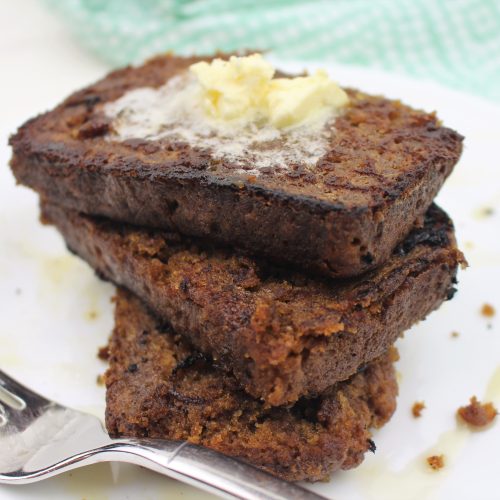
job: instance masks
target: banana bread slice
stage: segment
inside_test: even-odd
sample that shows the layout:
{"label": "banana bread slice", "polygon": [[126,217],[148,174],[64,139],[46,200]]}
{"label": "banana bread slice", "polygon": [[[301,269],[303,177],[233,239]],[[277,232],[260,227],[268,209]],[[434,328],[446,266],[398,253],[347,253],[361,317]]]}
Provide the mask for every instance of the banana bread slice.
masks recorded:
{"label": "banana bread slice", "polygon": [[424,214],[461,154],[462,136],[442,126],[435,115],[416,110],[395,101],[349,89],[350,106],[326,128],[326,151],[313,166],[291,160],[285,165],[273,164],[285,153],[294,153],[285,132],[259,149],[269,148],[268,167],[256,169],[252,154],[245,150],[235,155],[221,156],[217,147],[199,149],[178,138],[119,137],[106,111],[108,105],[134,89],[157,88],[187,71],[188,66],[201,59],[164,55],[151,60],[139,67],[129,67],[112,73],[102,80],[74,94],[53,110],[25,123],[10,140],[13,150],[11,167],[18,182],[31,187],[46,197],[68,208],[138,225],[168,229],[241,248],[252,254],[263,256],[281,264],[285,262],[332,277],[354,276],[376,267],[389,258],[393,249],[407,234],[418,217]]}
{"label": "banana bread slice", "polygon": [[242,256],[231,250],[211,246],[177,234],[144,229],[79,214],[50,203],[42,203],[43,221],[55,224],[66,240],[68,247],[94,267],[99,275],[134,292],[158,315],[168,320],[175,330],[183,334],[199,350],[212,357],[228,371],[232,371],[244,389],[254,397],[264,399],[270,406],[295,402],[300,396],[309,396],[320,393],[336,382],[347,379],[361,367],[385,352],[401,333],[452,296],[457,265],[464,259],[455,245],[452,223],[443,211],[434,206],[429,210],[421,227],[416,227],[384,266],[360,277],[343,282],[323,281]]}
{"label": "banana bread slice", "polygon": [[271,473],[288,480],[324,480],[333,470],[354,468],[363,460],[364,452],[376,448],[370,438],[369,427],[379,427],[389,420],[396,407],[397,386],[393,365],[396,354],[393,350],[374,361],[347,381],[331,387],[315,399],[302,399],[290,407],[268,407],[244,393],[234,377],[219,368],[215,362],[194,350],[164,322],[154,317],[137,298],[120,289],[116,297],[115,326],[108,349],[110,365],[105,378],[107,389],[106,426],[112,436],[164,438],[190,441],[247,461]]}

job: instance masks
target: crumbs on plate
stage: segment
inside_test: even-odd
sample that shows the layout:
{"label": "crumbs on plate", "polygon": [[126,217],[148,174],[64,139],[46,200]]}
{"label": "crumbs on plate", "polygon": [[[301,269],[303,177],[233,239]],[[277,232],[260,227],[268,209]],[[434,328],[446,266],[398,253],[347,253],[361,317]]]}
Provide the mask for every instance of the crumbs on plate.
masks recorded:
{"label": "crumbs on plate", "polygon": [[412,407],[412,415],[416,418],[417,418],[421,417],[422,413],[422,410],[426,408],[425,403],[422,401],[418,401],[414,403]]}
{"label": "crumbs on plate", "polygon": [[486,317],[490,318],[494,316],[496,312],[495,309],[491,304],[485,303],[481,308],[481,314]]}
{"label": "crumbs on plate", "polygon": [[492,422],[497,416],[498,412],[491,402],[485,403],[480,403],[475,396],[470,398],[470,404],[466,406],[461,407],[457,410],[457,414],[464,422],[473,427],[478,428],[483,428]]}
{"label": "crumbs on plate", "polygon": [[427,462],[430,467],[434,470],[439,470],[443,468],[445,464],[444,459],[444,455],[442,454],[440,455],[434,455],[427,458]]}

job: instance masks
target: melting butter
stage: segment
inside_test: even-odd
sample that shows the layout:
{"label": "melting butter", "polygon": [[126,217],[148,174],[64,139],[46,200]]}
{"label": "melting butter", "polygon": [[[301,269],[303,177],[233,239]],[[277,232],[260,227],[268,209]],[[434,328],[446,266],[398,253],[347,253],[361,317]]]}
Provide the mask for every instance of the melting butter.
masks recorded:
{"label": "melting butter", "polygon": [[197,63],[188,70],[177,75],[158,88],[147,87],[131,90],[115,101],[105,105],[104,112],[112,121],[113,132],[107,140],[123,141],[130,139],[160,140],[165,139],[171,142],[186,143],[191,147],[208,155],[218,163],[223,162],[227,168],[251,175],[258,175],[266,168],[275,171],[287,171],[298,165],[311,171],[327,152],[334,129],[333,123],[348,100],[346,94],[321,71],[309,77],[285,78],[272,78],[275,70],[258,55],[241,58],[232,58],[228,61],[215,60],[211,63]]}
{"label": "melting butter", "polygon": [[500,364],[494,372],[491,377],[488,383],[486,391],[484,397],[484,402],[494,401],[498,404],[500,403]]}
{"label": "melting butter", "polygon": [[[440,435],[434,445],[410,461],[402,468],[398,470],[393,470],[387,457],[376,458],[369,463],[363,464],[362,472],[357,476],[365,490],[365,498],[370,499],[398,500],[402,498],[406,500],[415,500],[436,498],[439,492],[439,487],[450,472],[455,461],[464,447],[470,434],[464,426],[457,425],[457,427]],[[427,462],[428,456],[444,454],[445,467],[436,471],[431,469]]]}
{"label": "melting butter", "polygon": [[268,123],[277,128],[287,128],[318,120],[323,120],[328,113],[334,112],[346,105],[349,100],[347,94],[334,82],[330,79],[325,71],[319,69],[314,75],[290,78],[273,78],[275,70],[259,53],[244,57],[233,56],[227,61],[216,59],[211,62],[202,62],[192,65],[190,69],[197,79],[201,88],[200,96],[203,108],[210,118],[225,121],[237,121],[241,123]]}

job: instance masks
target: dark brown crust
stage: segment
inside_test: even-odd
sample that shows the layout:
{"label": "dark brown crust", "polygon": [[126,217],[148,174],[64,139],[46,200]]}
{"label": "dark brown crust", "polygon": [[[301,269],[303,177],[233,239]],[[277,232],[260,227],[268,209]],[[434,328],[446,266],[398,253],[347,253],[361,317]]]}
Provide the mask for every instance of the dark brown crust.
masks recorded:
{"label": "dark brown crust", "polygon": [[30,186],[44,196],[72,209],[144,226],[175,229],[184,234],[209,238],[274,260],[279,263],[287,262],[333,277],[352,276],[373,268],[386,260],[395,246],[408,232],[416,219],[425,212],[461,154],[462,136],[440,125],[434,115],[414,110],[400,103],[350,90],[352,103],[345,114],[336,120],[330,151],[311,173],[298,164],[287,173],[271,169],[257,177],[236,173],[233,165],[223,162],[214,163],[207,154],[180,144],[134,140],[123,143],[105,140],[110,128],[102,119],[102,105],[117,98],[130,89],[145,86],[157,87],[198,59],[160,56],[139,67],[116,71],[97,83],[72,95],[53,111],[26,122],[10,140],[13,150],[11,166],[18,182]]}
{"label": "dark brown crust", "polygon": [[101,276],[129,289],[140,297],[160,316],[169,320],[176,331],[183,332],[194,346],[234,373],[247,392],[273,406],[296,401],[300,396],[320,393],[335,382],[347,379],[362,366],[384,353],[402,332],[421,319],[452,295],[452,284],[462,255],[455,247],[452,225],[446,214],[436,207],[430,208],[422,227],[416,228],[397,249],[389,261],[378,270],[349,281],[336,283],[311,279],[223,249],[200,245],[197,241],[171,233],[150,231],[77,214],[46,202],[42,207],[42,219],[56,226],[65,238],[69,248],[89,262]]}
{"label": "dark brown crust", "polygon": [[369,428],[382,426],[394,412],[397,387],[393,365],[394,353],[386,354],[348,381],[331,388],[313,400],[301,400],[291,408],[267,408],[241,391],[236,380],[190,347],[167,327],[159,327],[157,321],[136,298],[122,290],[116,300],[115,329],[110,341],[110,367],[105,377],[107,390],[106,426],[112,436],[164,438],[190,441],[247,461],[271,473],[288,480],[324,480],[333,470],[353,468],[361,462],[366,451],[373,448]]}

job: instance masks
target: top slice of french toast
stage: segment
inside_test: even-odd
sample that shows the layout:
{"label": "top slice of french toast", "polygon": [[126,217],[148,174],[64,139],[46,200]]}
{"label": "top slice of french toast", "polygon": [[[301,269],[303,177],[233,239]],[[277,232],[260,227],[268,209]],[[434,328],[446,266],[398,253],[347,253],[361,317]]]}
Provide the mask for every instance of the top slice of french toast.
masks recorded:
{"label": "top slice of french toast", "polygon": [[115,71],[96,83],[71,95],[56,108],[25,123],[10,140],[13,150],[11,166],[17,181],[36,190],[45,198],[72,209],[138,225],[170,229],[237,247],[250,253],[332,277],[354,276],[382,264],[410,230],[416,219],[425,212],[459,158],[462,148],[462,136],[441,125],[435,115],[415,110],[396,101],[347,89],[351,104],[325,130],[327,149],[312,165],[301,162],[294,154],[294,141],[284,133],[268,143],[223,155],[217,151],[217,137],[212,137],[211,147],[196,147],[175,134],[119,137],[106,109],[129,91],[146,88],[158,88],[187,71],[190,65],[203,59],[161,55],[140,66]]}

